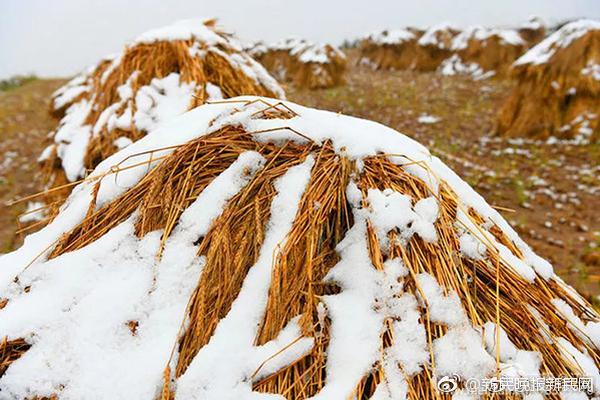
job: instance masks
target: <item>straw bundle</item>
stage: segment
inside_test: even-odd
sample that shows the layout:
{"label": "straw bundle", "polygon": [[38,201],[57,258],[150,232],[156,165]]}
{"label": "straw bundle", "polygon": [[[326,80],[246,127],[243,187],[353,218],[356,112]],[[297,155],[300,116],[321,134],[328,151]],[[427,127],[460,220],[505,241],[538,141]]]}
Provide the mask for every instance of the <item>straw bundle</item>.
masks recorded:
{"label": "straw bundle", "polygon": [[401,29],[399,30],[384,30],[380,32],[374,32],[361,39],[359,43],[360,57],[360,63],[370,65],[376,69],[394,69],[401,70],[415,68],[417,45],[417,41],[423,32],[409,29]]}
{"label": "straw bundle", "polygon": [[[487,28],[476,26],[465,29],[461,32],[452,40],[451,49],[459,59],[465,63],[476,64],[480,70],[489,75],[504,76],[514,61],[523,54],[527,45],[516,30],[504,29]],[[450,74],[450,70],[446,68],[446,75]],[[458,73],[461,71],[455,68],[454,70]]]}
{"label": "straw bundle", "polygon": [[28,237],[23,248],[0,258],[0,338],[0,392],[9,398],[56,395],[62,399],[260,399],[276,393],[287,399],[321,398],[326,399],[440,399],[435,382],[453,373],[462,380],[495,376],[588,376],[600,380],[600,317],[583,299],[554,274],[551,266],[534,254],[495,210],[422,146],[395,131],[372,122],[252,96],[198,107],[104,161],[72,194],[65,207],[50,225]]}
{"label": "straw bundle", "polygon": [[[55,93],[51,112],[61,120],[57,129],[52,135],[51,143],[40,158],[48,187],[56,188],[78,180],[111,154],[137,140],[163,122],[207,101],[248,94],[284,97],[283,91],[266,70],[244,52],[237,40],[216,26],[215,20],[189,20],[144,33],[117,55],[101,62],[75,78]],[[49,202],[60,202],[69,192],[68,184],[64,190],[55,190],[48,198]]]}
{"label": "straw bundle", "polygon": [[458,29],[446,23],[437,25],[433,26],[426,30],[417,42],[417,56],[415,65],[415,69],[422,71],[435,71],[445,59],[452,55],[451,47],[453,38],[459,33]]}
{"label": "straw bundle", "polygon": [[519,27],[518,31],[521,37],[527,42],[530,47],[535,45],[541,41],[546,35],[546,28],[544,22],[538,17],[531,17],[527,22]]}
{"label": "straw bundle", "polygon": [[346,66],[346,56],[342,51],[332,45],[315,43],[296,38],[289,38],[277,42],[271,45],[265,45],[261,42],[256,43],[249,51],[280,81],[290,82],[297,87],[313,89],[333,87],[343,83]]}
{"label": "straw bundle", "polygon": [[500,110],[497,121],[497,132],[507,136],[527,136],[542,139],[552,137],[571,140],[577,143],[587,143],[598,139],[600,126],[598,122],[600,106],[600,23],[596,21],[581,20],[567,24],[531,49],[514,63],[513,72],[517,85]]}

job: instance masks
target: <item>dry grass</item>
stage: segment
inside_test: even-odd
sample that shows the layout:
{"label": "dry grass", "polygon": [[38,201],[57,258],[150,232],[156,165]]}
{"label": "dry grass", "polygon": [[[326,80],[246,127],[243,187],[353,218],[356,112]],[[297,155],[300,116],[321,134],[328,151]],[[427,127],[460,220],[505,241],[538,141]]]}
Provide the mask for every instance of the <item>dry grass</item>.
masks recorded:
{"label": "dry grass", "polygon": [[[574,138],[577,134],[581,124],[571,124],[578,116],[588,113],[598,114],[600,107],[600,82],[590,74],[584,75],[581,71],[591,63],[598,63],[600,59],[600,30],[592,30],[566,47],[557,49],[548,62],[537,65],[527,64],[513,67],[513,77],[517,80],[517,84],[498,114],[496,131],[500,134],[511,137],[525,136],[543,139],[553,136],[567,139]],[[600,124],[598,116],[590,121],[590,128],[593,132],[591,140],[600,138]]]}
{"label": "dry grass", "polygon": [[[486,221],[472,209],[465,210],[479,230],[471,233],[480,239],[487,249],[487,258],[476,262],[461,255],[455,218],[461,202],[443,181],[437,195],[421,180],[381,155],[367,158],[360,173],[353,161],[334,153],[329,143],[300,145],[289,142],[281,145],[258,143],[240,127],[226,126],[216,132],[183,145],[165,158],[136,185],[115,200],[95,211],[92,203],[89,214],[82,223],[60,240],[50,256],[55,257],[90,244],[138,210],[136,233],[140,237],[153,230],[163,228],[163,243],[173,230],[181,213],[215,177],[235,161],[242,152],[252,150],[261,153],[267,160],[264,168],[233,198],[205,236],[198,239],[198,254],[206,256],[206,265],[188,306],[189,325],[181,334],[177,349],[179,356],[175,372],[166,367],[162,400],[173,398],[170,376],[181,376],[200,349],[207,343],[219,321],[226,315],[238,293],[249,269],[256,261],[269,217],[270,203],[275,193],[272,182],[291,167],[302,162],[308,154],[314,155],[316,162],[285,245],[274,261],[267,305],[256,339],[258,345],[271,340],[292,317],[301,315],[302,335],[316,338],[312,352],[285,369],[252,384],[256,391],[281,394],[288,399],[303,399],[317,393],[325,384],[329,321],[318,317],[317,307],[323,295],[339,293],[340,287],[322,282],[322,278],[339,261],[335,248],[353,224],[351,208],[345,196],[345,188],[350,180],[355,180],[363,196],[363,206],[367,206],[366,195],[369,189],[390,189],[410,196],[414,201],[436,195],[441,210],[435,225],[439,241],[428,244],[415,235],[404,247],[394,240],[397,232],[388,233],[393,244],[389,253],[385,256],[374,229],[367,229],[371,263],[380,271],[387,258],[400,258],[410,271],[404,279],[404,291],[418,295],[422,292],[414,276],[422,272],[430,273],[447,292],[456,291],[471,323],[478,327],[487,321],[498,322],[518,348],[540,352],[542,358],[541,373],[556,376],[580,376],[583,372],[562,354],[556,342],[545,337],[563,337],[576,347],[589,353],[596,365],[600,365],[600,353],[564,322],[551,301],[556,298],[565,300],[583,321],[599,321],[599,317],[583,299],[568,290],[559,281],[538,278],[532,283],[525,280],[499,255],[498,250],[480,235]],[[410,400],[441,399],[433,383],[435,359],[421,373],[408,379]],[[364,379],[356,384],[356,398],[368,399],[385,376],[379,361]],[[5,369],[28,348],[25,343],[19,339],[0,344],[1,363]],[[446,327],[430,321],[427,305],[420,309],[430,344],[446,332]],[[499,228],[493,226],[489,231],[517,257],[523,258],[521,252]],[[292,115],[289,110],[268,108],[259,118],[287,118]],[[382,351],[395,341],[389,328],[381,337]],[[532,312],[533,308],[540,314],[542,322]]]}

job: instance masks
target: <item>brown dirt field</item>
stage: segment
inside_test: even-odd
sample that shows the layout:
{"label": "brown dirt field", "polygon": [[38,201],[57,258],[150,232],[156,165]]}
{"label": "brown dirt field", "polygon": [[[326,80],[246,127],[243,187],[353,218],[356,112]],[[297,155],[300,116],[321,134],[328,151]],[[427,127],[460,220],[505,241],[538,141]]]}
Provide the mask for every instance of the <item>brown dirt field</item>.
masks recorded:
{"label": "brown dirt field", "polygon": [[22,235],[15,234],[18,217],[26,208],[26,203],[17,204],[11,207],[6,206],[6,202],[39,192],[42,188],[36,161],[45,146],[44,142],[47,134],[55,127],[56,123],[48,114],[51,95],[65,80],[34,80],[21,86],[4,91],[0,91],[0,252],[5,252],[19,246],[22,241]]}
{"label": "brown dirt field", "polygon": [[[316,90],[288,88],[288,99],[299,103],[374,120],[394,128],[422,142],[466,180],[491,204],[514,210],[501,212],[538,254],[551,261],[560,275],[594,301],[600,290],[600,144],[582,147],[556,144],[550,145],[521,140],[498,138],[492,134],[496,112],[510,91],[512,83],[508,81],[491,80],[475,82],[463,77],[445,77],[434,74],[405,71],[376,71],[363,67],[355,67],[350,59],[346,85],[330,89]],[[0,198],[2,202],[33,193],[41,189],[35,178],[37,167],[35,161],[42,149],[44,136],[55,126],[47,111],[49,95],[63,82],[38,80],[7,92],[0,92]],[[14,238],[16,216],[26,208],[22,205],[0,208],[0,251],[9,251],[20,242]],[[440,118],[438,123],[426,124],[417,122],[422,112]]]}

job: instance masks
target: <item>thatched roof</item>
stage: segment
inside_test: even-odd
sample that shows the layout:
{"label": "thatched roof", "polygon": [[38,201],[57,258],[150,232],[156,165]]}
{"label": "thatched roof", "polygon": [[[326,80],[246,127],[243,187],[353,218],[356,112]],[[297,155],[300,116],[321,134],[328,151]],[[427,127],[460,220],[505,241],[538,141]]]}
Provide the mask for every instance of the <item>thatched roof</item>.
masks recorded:
{"label": "thatched roof", "polygon": [[365,399],[432,399],[440,396],[434,383],[447,375],[463,380],[496,376],[588,376],[600,383],[600,316],[553,272],[552,266],[534,253],[501,216],[427,149],[400,133],[376,123],[269,99],[247,97],[201,106],[177,118],[100,163],[87,180],[74,189],[64,208],[50,225],[27,238],[22,248],[0,258],[0,348],[0,391],[6,398],[58,397],[62,399],[255,399],[278,393],[282,398]]}
{"label": "thatched roof", "polygon": [[[214,20],[186,20],[144,33],[124,48],[122,52],[107,58],[76,77],[55,93],[52,104],[52,111],[60,120],[57,128],[52,134],[51,143],[41,156],[48,186],[56,187],[78,180],[105,158],[143,136],[147,132],[167,120],[209,100],[216,100],[245,94],[284,97],[283,90],[261,65],[244,52],[236,39],[219,28]],[[59,200],[67,194],[68,190],[58,196]]]}
{"label": "thatched roof", "polygon": [[565,25],[531,49],[516,61],[513,66],[513,75],[517,81],[517,85],[499,113],[497,130],[502,134],[510,136],[527,136],[545,139],[552,137],[571,140],[577,143],[586,143],[599,139],[600,81],[600,22],[589,20],[580,20]]}

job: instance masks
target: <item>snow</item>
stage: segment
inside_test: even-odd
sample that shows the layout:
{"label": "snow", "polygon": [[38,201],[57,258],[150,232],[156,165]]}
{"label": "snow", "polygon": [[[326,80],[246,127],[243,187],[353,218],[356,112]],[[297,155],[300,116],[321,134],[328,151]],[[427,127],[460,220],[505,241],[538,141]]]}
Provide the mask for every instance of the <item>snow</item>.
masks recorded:
{"label": "snow", "polygon": [[422,113],[418,118],[417,121],[422,124],[434,124],[440,121],[440,118],[426,113]]}
{"label": "snow", "polygon": [[516,30],[484,27],[480,26],[473,26],[465,29],[453,38],[451,45],[451,50],[457,51],[462,50],[467,48],[470,40],[485,42],[493,38],[498,38],[501,44],[516,46],[525,44],[525,42]]}
{"label": "snow", "polygon": [[[257,347],[253,345],[267,302],[272,272],[272,265],[279,248],[283,247],[287,235],[291,228],[303,192],[308,183],[314,160],[310,155],[302,164],[291,168],[274,183],[277,193],[271,205],[271,216],[257,262],[248,272],[239,295],[233,303],[229,312],[219,323],[208,344],[204,346],[193,360],[184,374],[178,379],[176,399],[224,399],[243,398],[251,393],[251,382],[247,379],[269,355],[276,354],[300,335],[298,321],[294,318],[275,341]],[[312,339],[304,338],[287,348],[278,358],[282,358],[281,364],[286,365],[298,359],[312,348]],[[222,362],[225,357],[230,362]]]}
{"label": "snow", "polygon": [[[434,362],[436,376],[456,374],[464,378],[489,376],[495,369],[495,326],[488,322],[483,328],[472,326],[456,292],[442,286],[432,274],[416,274],[417,296],[405,291],[403,280],[410,272],[399,258],[389,258],[379,271],[371,262],[366,232],[371,223],[385,253],[389,231],[397,231],[401,246],[415,234],[427,242],[437,242],[438,186],[443,180],[456,195],[458,206],[456,225],[463,255],[482,260],[489,256],[482,242],[496,248],[506,267],[513,268],[527,280],[553,279],[560,283],[549,264],[537,256],[485,200],[419,143],[380,124],[330,112],[306,108],[287,101],[281,102],[299,115],[286,120],[256,118],[265,105],[255,97],[247,96],[201,106],[165,123],[101,163],[86,181],[76,187],[56,218],[48,226],[26,238],[23,247],[0,258],[0,293],[10,301],[0,312],[0,337],[25,338],[33,345],[0,379],[0,389],[14,399],[59,393],[61,399],[97,398],[102,399],[136,399],[157,397],[161,387],[163,371],[186,323],[186,306],[206,260],[197,254],[196,240],[206,234],[226,205],[263,167],[265,159],[257,152],[246,152],[207,187],[183,213],[171,235],[165,242],[161,260],[156,259],[163,232],[152,232],[139,240],[133,233],[136,214],[85,248],[46,260],[55,242],[85,218],[97,182],[101,182],[96,205],[100,208],[138,183],[157,162],[120,171],[117,176],[108,173],[118,164],[122,169],[172,153],[174,147],[215,131],[227,124],[243,127],[257,142],[330,142],[335,152],[359,163],[367,156],[389,154],[388,159],[427,183],[431,193],[419,200],[392,190],[369,189],[364,196],[353,181],[345,190],[352,209],[354,223],[336,249],[341,258],[324,279],[340,286],[340,293],[323,296],[318,312],[320,320],[330,319],[330,341],[327,355],[325,385],[314,399],[348,398],[381,358],[386,379],[378,385],[375,398],[386,400],[403,397],[408,389],[406,380]],[[298,360],[312,349],[314,339],[302,336],[297,317],[292,319],[274,340],[257,347],[255,336],[265,312],[273,264],[291,228],[315,161],[312,155],[274,181],[275,195],[261,250],[228,314],[221,320],[207,345],[203,346],[183,375],[175,381],[176,399],[255,399],[269,396],[252,392],[252,383]],[[535,374],[539,369],[539,355],[516,348],[500,330],[500,353],[504,374]],[[572,327],[584,330],[594,344],[600,339],[599,324],[579,322],[561,303],[554,303]],[[495,240],[489,229],[496,224],[524,255],[523,261]],[[599,375],[589,355],[567,346],[562,347],[584,367],[586,374]],[[429,321],[447,326],[446,334],[434,340],[430,355],[425,325]],[[390,321],[395,344],[382,351],[380,338],[386,328],[384,321]],[[466,212],[471,207],[486,221],[477,227]],[[128,321],[139,322],[135,336],[127,326]],[[273,105],[281,100],[261,99]]]}
{"label": "snow", "polygon": [[[183,82],[178,73],[173,72],[162,78],[155,78],[147,85],[141,87],[134,93],[134,89],[138,73],[134,72],[123,85],[117,88],[118,100],[104,109],[93,126],[89,125],[86,121],[89,116],[94,99],[83,99],[73,104],[67,109],[54,138],[55,146],[68,180],[73,182],[85,176],[84,159],[90,139],[118,129],[129,131],[135,129],[139,131],[148,131],[156,129],[159,125],[188,110],[200,84],[204,84],[209,101],[223,100],[223,93],[217,83],[205,82]],[[122,53],[104,58],[101,62],[110,62],[99,81],[104,82],[121,62],[124,53],[130,48],[141,43],[152,43],[159,40],[196,40],[190,49],[190,56],[202,59],[209,52],[213,52],[223,57],[235,68],[280,97],[284,98],[284,91],[262,66],[245,53],[241,52],[241,46],[233,37],[221,35],[205,24],[206,19],[180,21],[168,26],[144,33],[136,40],[128,45]],[[99,64],[88,69],[54,93],[53,109],[59,109],[70,103],[80,95],[92,91],[92,74]],[[53,148],[47,148],[41,158],[46,159]],[[218,46],[232,49],[231,54],[222,50]],[[119,148],[127,144],[122,141],[114,144]]]}
{"label": "snow", "polygon": [[483,80],[495,75],[495,71],[484,71],[482,67],[476,63],[473,62],[465,63],[458,54],[454,54],[442,62],[438,68],[438,70],[442,75],[449,76],[462,75],[471,76],[475,80]]}
{"label": "snow", "polygon": [[142,34],[135,39],[134,43],[152,43],[158,41],[188,40],[193,39],[206,43],[209,46],[214,46],[220,44],[226,44],[227,40],[212,29],[206,26],[206,22],[211,21],[211,19],[189,19],[178,21],[170,25],[148,31]]}
{"label": "snow", "polygon": [[172,73],[161,79],[154,78],[149,85],[141,87],[137,92],[135,98],[135,102],[137,109],[133,117],[133,120],[137,128],[147,131],[153,130],[161,123],[183,113],[188,110],[192,101],[196,88],[196,83],[185,83],[180,81],[180,77],[178,73]]}
{"label": "snow", "polygon": [[394,45],[404,43],[404,42],[416,39],[416,37],[414,33],[406,29],[397,29],[393,30],[387,30],[377,31],[370,33],[366,35],[361,39],[368,40],[376,44],[383,45]]}
{"label": "snow", "polygon": [[581,19],[567,24],[549,36],[532,48],[513,63],[516,66],[529,64],[536,65],[543,64],[549,61],[556,52],[559,49],[568,47],[571,43],[587,34],[589,31],[595,31],[600,29],[600,22],[592,20]]}
{"label": "snow", "polygon": [[590,76],[592,78],[597,81],[600,81],[600,64],[590,61],[581,71],[582,75],[586,76]]}
{"label": "snow", "polygon": [[430,27],[417,42],[419,45],[424,46],[430,45],[442,49],[446,49],[448,46],[442,40],[441,42],[438,36],[441,34],[448,33],[452,31],[457,31],[459,30],[447,22],[446,22]]}
{"label": "snow", "polygon": [[40,221],[45,219],[45,204],[42,202],[31,201],[27,203],[25,212],[19,217],[19,222],[22,223],[35,222]]}

